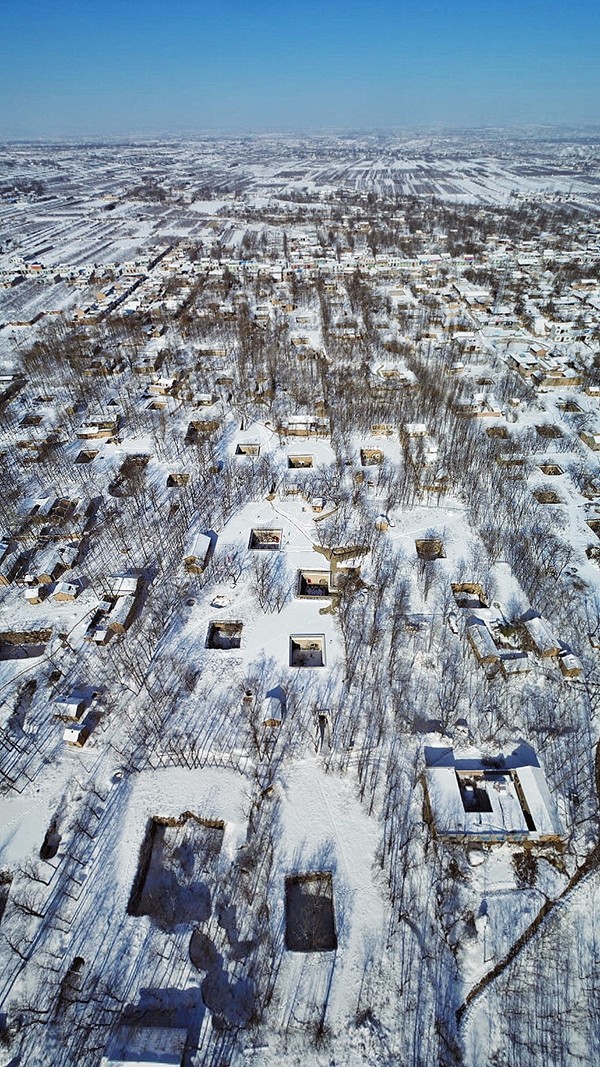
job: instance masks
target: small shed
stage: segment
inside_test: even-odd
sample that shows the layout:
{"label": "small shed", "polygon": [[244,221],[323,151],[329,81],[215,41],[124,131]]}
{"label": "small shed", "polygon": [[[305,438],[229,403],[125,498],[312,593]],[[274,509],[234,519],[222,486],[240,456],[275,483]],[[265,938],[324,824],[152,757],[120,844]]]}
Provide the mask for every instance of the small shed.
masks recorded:
{"label": "small shed", "polygon": [[99,418],[89,421],[80,427],[76,432],[76,436],[81,440],[94,440],[102,438],[111,438],[117,435],[118,429],[118,424],[116,419],[108,418]]}
{"label": "small shed", "polygon": [[282,701],[277,697],[272,695],[266,697],[262,703],[261,710],[261,715],[264,727],[276,728],[281,726],[284,718],[283,706]]}
{"label": "small shed", "polygon": [[211,549],[211,539],[207,534],[201,533],[197,533],[189,541],[183,558],[183,562],[185,569],[188,574],[202,574],[207,564]]}
{"label": "small shed", "polygon": [[23,595],[26,602],[33,605],[41,603],[43,599],[43,587],[40,585],[31,585],[25,587]]}
{"label": "small shed", "polygon": [[70,724],[64,729],[63,736],[64,742],[72,746],[79,747],[83,747],[89,736],[91,731],[90,727],[86,720],[83,719],[76,723]]}
{"label": "small shed", "polygon": [[558,660],[558,664],[563,676],[571,678],[577,678],[581,676],[583,669],[581,660],[574,654],[565,649],[559,653]]}

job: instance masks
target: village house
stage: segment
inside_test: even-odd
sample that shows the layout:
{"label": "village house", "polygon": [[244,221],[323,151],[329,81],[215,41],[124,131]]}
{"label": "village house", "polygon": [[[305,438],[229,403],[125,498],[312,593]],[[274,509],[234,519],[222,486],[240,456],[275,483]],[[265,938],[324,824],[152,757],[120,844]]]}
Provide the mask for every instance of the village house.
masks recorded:
{"label": "village house", "polygon": [[404,437],[410,462],[416,471],[422,471],[423,468],[435,466],[439,460],[439,450],[438,445],[434,438],[429,435],[427,428],[424,423],[409,423],[404,426]]}
{"label": "village house", "polygon": [[84,719],[77,723],[70,724],[66,726],[63,732],[63,741],[67,744],[74,747],[83,747],[91,732],[90,724]]}
{"label": "village house", "polygon": [[33,559],[29,561],[27,573],[24,580],[31,585],[49,584],[57,580],[67,568],[60,546],[53,542],[35,552]]}
{"label": "village house", "polygon": [[136,374],[146,376],[151,376],[157,371],[159,361],[157,356],[143,355],[138,357],[132,366],[132,371]]}
{"label": "village house", "polygon": [[83,369],[83,373],[86,377],[109,376],[119,373],[122,369],[122,365],[120,361],[117,357],[103,354],[90,357],[89,363]]}
{"label": "village house", "polygon": [[529,673],[532,668],[531,658],[528,653],[521,651],[510,651],[502,650],[500,653],[500,666],[503,676],[507,679],[524,674]]}
{"label": "village house", "polygon": [[470,398],[456,402],[455,409],[457,414],[464,417],[477,418],[489,417],[498,418],[503,415],[501,407],[491,394],[477,393]]}
{"label": "village house", "polygon": [[47,585],[26,585],[23,591],[23,597],[26,602],[31,605],[36,605],[41,603],[46,597],[50,587]]}
{"label": "village house", "polygon": [[172,376],[153,375],[152,381],[147,385],[147,394],[155,396],[166,396],[174,393],[177,382],[176,377]]}
{"label": "village house", "polygon": [[109,578],[110,595],[114,597],[126,596],[134,596],[138,593],[140,581],[139,576],[128,574],[114,575]]}
{"label": "village house", "polygon": [[556,321],[552,323],[550,334],[553,340],[559,342],[567,342],[579,335],[579,331],[574,321],[571,320],[567,321]]}
{"label": "village house", "polygon": [[532,382],[538,389],[543,390],[565,387],[569,388],[582,385],[583,379],[582,374],[564,362],[557,360],[539,360],[537,367],[531,377]]}
{"label": "village house", "polygon": [[202,574],[206,566],[211,553],[212,543],[211,539],[207,534],[201,533],[196,533],[190,538],[183,558],[183,562],[185,569],[188,574],[197,575]]}
{"label": "village house", "polygon": [[108,629],[116,633],[124,633],[130,624],[134,613],[136,600],[135,595],[120,595],[107,615],[106,625]]}
{"label": "village house", "polygon": [[107,617],[114,603],[112,600],[104,600],[99,605],[97,609],[89,623],[84,636],[85,640],[94,642],[95,644],[102,645],[106,644],[112,635],[112,631],[108,629],[107,621]]}
{"label": "village house", "polygon": [[308,437],[312,436],[321,437],[327,437],[330,433],[330,426],[329,419],[323,416],[320,416],[316,415],[293,415],[288,417],[281,425],[279,432],[285,436],[298,437]]}
{"label": "village house", "polygon": [[466,623],[465,632],[470,645],[477,659],[480,664],[494,664],[500,662],[500,652],[495,642],[489,629],[484,621],[475,616],[468,616]]}
{"label": "village house", "polygon": [[549,791],[543,771],[529,746],[519,746],[509,756],[485,757],[470,751],[462,757],[449,748],[440,746],[428,750],[425,777],[428,806],[436,835],[441,839],[473,842],[502,843],[506,841],[559,842],[564,834],[555,803]]}
{"label": "village house", "polygon": [[104,439],[111,440],[115,438],[118,432],[118,419],[111,417],[101,417],[97,418],[91,418],[76,431],[77,438],[81,440],[93,440]]}
{"label": "village house", "polygon": [[562,649],[562,643],[556,638],[547,622],[537,613],[530,611],[522,619],[524,625],[536,653],[543,658],[555,657],[558,656]]}
{"label": "village house", "polygon": [[100,602],[88,625],[84,639],[93,641],[97,644],[106,644],[113,634],[122,634],[127,630],[132,621],[135,614],[140,583],[140,579],[134,575],[112,575],[108,580],[109,595]]}
{"label": "village house", "polygon": [[91,702],[97,694],[96,691],[81,690],[77,688],[73,688],[68,694],[58,697],[54,702],[54,706],[58,715],[62,718],[80,721],[84,715]]}
{"label": "village house", "polygon": [[509,357],[509,366],[518,372],[520,376],[526,379],[530,379],[533,375],[538,367],[538,359],[536,355],[532,353],[528,354],[515,353],[511,353]]}
{"label": "village house", "polygon": [[80,586],[77,584],[64,581],[58,581],[50,595],[50,600],[61,602],[75,600],[80,591]]}

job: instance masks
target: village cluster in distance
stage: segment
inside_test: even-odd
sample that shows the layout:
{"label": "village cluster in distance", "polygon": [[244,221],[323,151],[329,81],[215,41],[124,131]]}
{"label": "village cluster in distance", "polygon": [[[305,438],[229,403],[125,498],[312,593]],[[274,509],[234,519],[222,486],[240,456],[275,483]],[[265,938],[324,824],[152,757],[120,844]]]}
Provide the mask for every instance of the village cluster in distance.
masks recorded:
{"label": "village cluster in distance", "polygon": [[393,1067],[572,1067],[600,1062],[600,965],[598,804],[600,704],[600,141],[584,131],[504,134],[217,139],[89,144],[5,143],[0,171],[0,1064],[36,1067],[114,1067],[125,1064]]}

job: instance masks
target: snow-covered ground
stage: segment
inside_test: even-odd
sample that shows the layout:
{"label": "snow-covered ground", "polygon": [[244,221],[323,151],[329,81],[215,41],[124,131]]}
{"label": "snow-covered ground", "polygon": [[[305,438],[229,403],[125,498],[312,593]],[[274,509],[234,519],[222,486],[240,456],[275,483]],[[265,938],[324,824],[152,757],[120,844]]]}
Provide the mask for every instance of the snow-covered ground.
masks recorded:
{"label": "snow-covered ground", "polygon": [[548,1067],[598,1062],[597,786],[600,583],[598,309],[597,148],[574,133],[554,144],[504,135],[280,138],[93,146],[8,145],[0,242],[0,449],[4,471],[0,519],[0,1064],[94,1067],[133,1030],[144,1045],[149,1024],[185,1035],[184,1067],[265,1064]]}

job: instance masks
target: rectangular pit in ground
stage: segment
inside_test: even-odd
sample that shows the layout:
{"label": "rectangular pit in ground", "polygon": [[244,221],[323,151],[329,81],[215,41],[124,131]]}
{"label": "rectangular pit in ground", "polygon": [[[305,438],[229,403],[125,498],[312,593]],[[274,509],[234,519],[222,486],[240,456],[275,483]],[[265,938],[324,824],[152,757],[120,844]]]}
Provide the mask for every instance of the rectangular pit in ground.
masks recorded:
{"label": "rectangular pit in ground", "polygon": [[293,469],[308,469],[314,467],[314,460],[312,454],[297,454],[288,456],[288,468]]}
{"label": "rectangular pit in ground", "polygon": [[239,649],[241,646],[241,638],[243,627],[243,623],[239,621],[212,621],[209,626],[206,642],[206,647],[212,649],[226,650]]}
{"label": "rectangular pit in ground", "polygon": [[492,812],[492,806],[487,793],[486,784],[482,777],[471,776],[457,773],[457,782],[464,811],[467,812]]}
{"label": "rectangular pit in ground", "polygon": [[374,466],[383,464],[384,458],[384,454],[381,449],[369,448],[364,448],[360,450],[361,466]]}
{"label": "rectangular pit in ground", "polygon": [[297,667],[321,667],[325,665],[325,635],[291,635],[289,642],[289,665]]}
{"label": "rectangular pit in ground", "polygon": [[564,502],[558,493],[551,489],[538,489],[533,491],[533,495],[537,502],[544,505],[555,504],[560,504]]}
{"label": "rectangular pit in ground", "polygon": [[258,457],[260,454],[260,445],[256,443],[238,443],[236,447],[235,454],[236,456],[249,457]]}
{"label": "rectangular pit in ground", "polygon": [[300,598],[305,598],[309,599],[321,597],[328,597],[330,594],[330,571],[324,571],[300,570],[298,574],[297,591],[296,595]]}
{"label": "rectangular pit in ground", "polygon": [[224,825],[221,821],[205,820],[187,811],[180,818],[166,818],[156,817],[149,819],[140,851],[137,869],[128,904],[128,913],[137,917],[147,915],[163,928],[171,928],[183,923],[194,923],[204,921],[210,916],[212,908],[209,884],[221,849],[224,833]]}
{"label": "rectangular pit in ground", "polygon": [[249,549],[254,550],[280,550],[282,539],[282,530],[274,528],[252,528],[249,541]]}
{"label": "rectangular pit in ground", "polygon": [[461,582],[459,583],[451,583],[451,587],[456,603],[461,609],[466,610],[481,608],[485,608],[489,606],[483,587],[479,582]]}
{"label": "rectangular pit in ground", "polygon": [[557,464],[548,462],[539,465],[539,469],[544,475],[549,476],[559,476],[564,474],[564,470]]}
{"label": "rectangular pit in ground", "polygon": [[445,558],[445,554],[443,542],[441,538],[431,537],[430,538],[418,539],[415,542],[416,549],[419,559],[426,561],[432,561],[439,558]]}
{"label": "rectangular pit in ground", "polygon": [[331,872],[313,872],[286,876],[285,887],[286,947],[289,951],[300,952],[316,952],[335,951],[337,947],[337,940],[333,896],[333,880]]}
{"label": "rectangular pit in ground", "polygon": [[561,439],[563,436],[562,430],[556,425],[547,423],[536,425],[535,428],[539,437],[543,439]]}

